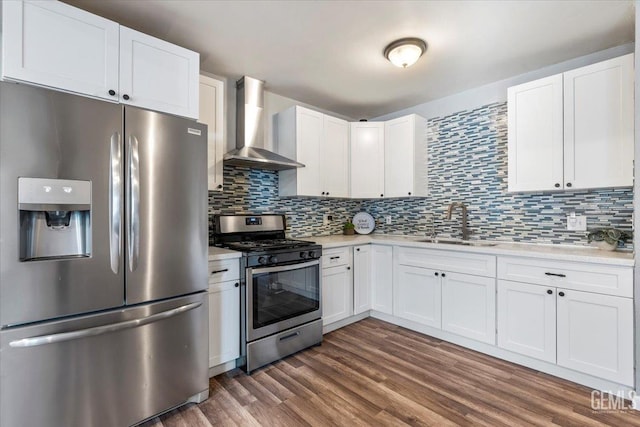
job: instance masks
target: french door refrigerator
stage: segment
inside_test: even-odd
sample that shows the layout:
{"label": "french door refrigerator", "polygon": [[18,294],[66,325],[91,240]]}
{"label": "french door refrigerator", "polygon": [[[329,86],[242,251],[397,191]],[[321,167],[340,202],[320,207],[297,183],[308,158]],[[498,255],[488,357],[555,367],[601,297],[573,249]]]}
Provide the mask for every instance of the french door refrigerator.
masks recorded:
{"label": "french door refrigerator", "polygon": [[206,126],[188,120],[149,111],[13,83],[0,84],[0,426],[128,426],[188,401],[200,401],[208,398],[207,256],[207,167]]}

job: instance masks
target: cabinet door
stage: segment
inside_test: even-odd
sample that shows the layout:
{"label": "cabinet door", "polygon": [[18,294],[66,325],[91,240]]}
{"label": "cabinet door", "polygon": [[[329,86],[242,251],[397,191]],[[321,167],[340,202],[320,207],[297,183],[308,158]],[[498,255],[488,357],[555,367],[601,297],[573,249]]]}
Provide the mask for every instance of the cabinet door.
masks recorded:
{"label": "cabinet door", "polygon": [[563,188],[563,81],[560,74],[508,88],[508,191],[523,191],[554,190]]}
{"label": "cabinet door", "polygon": [[634,54],[624,56],[577,69],[564,73],[564,111],[565,117],[564,152],[565,186],[573,188],[587,188],[629,186],[633,185],[634,135],[634,107],[633,103],[634,85]]}
{"label": "cabinet door", "polygon": [[393,249],[391,246],[371,245],[371,278],[372,300],[372,309],[389,314],[393,314]]}
{"label": "cabinet door", "polygon": [[349,183],[349,173],[350,169],[349,152],[349,124],[347,121],[326,115],[324,115],[323,140],[320,148],[321,164],[321,186],[326,195],[332,197],[349,197],[350,192]]}
{"label": "cabinet door", "polygon": [[440,328],[441,324],[441,284],[439,273],[435,270],[398,265],[396,269],[393,287],[394,291],[393,296],[393,315],[432,327]]}
{"label": "cabinet door", "polygon": [[238,281],[228,281],[209,285],[209,367],[213,367],[233,360],[239,357],[240,343],[240,294]]}
{"label": "cabinet door", "polygon": [[[2,78],[22,81],[90,96],[118,101],[118,42],[119,24],[61,2],[45,1],[3,1],[2,6]],[[108,94],[111,89],[115,95]]]}
{"label": "cabinet door", "polygon": [[633,387],[634,382],[633,357],[633,300],[629,298],[617,297],[563,289],[558,289],[557,304],[557,363],[562,366]]}
{"label": "cabinet door", "polygon": [[321,164],[320,159],[323,134],[324,118],[323,114],[309,109],[297,106],[296,109],[296,156],[295,160],[304,164],[304,168],[298,168],[293,171],[297,174],[297,195],[312,196],[320,196],[322,191],[321,186]]}
{"label": "cabinet door", "polygon": [[498,346],[502,348],[552,363],[556,363],[556,288],[508,281],[498,280],[497,304]]}
{"label": "cabinet door", "polygon": [[385,176],[384,189],[385,197],[406,197],[414,194],[414,172],[413,168],[414,148],[414,131],[415,123],[414,116],[410,115],[385,122],[384,127],[385,131],[384,138],[384,172]]}
{"label": "cabinet door", "polygon": [[495,345],[495,278],[490,278],[456,273],[442,272],[442,329],[463,336]]}
{"label": "cabinet door", "polygon": [[120,102],[144,108],[191,118],[198,119],[199,111],[199,54],[167,42],[125,27],[120,26]]}
{"label": "cabinet door", "polygon": [[354,314],[358,314],[371,309],[372,279],[372,272],[371,245],[354,246],[354,256],[353,260],[354,272]]}
{"label": "cabinet door", "polygon": [[199,87],[199,122],[208,125],[208,191],[222,191],[223,187],[223,154],[225,137],[224,132],[224,82],[205,76],[201,75]]}
{"label": "cabinet door", "polygon": [[351,198],[377,198],[384,197],[384,122],[359,122],[351,124]]}
{"label": "cabinet door", "polygon": [[350,266],[340,266],[336,267],[326,268],[322,270],[322,309],[323,325],[327,325],[346,318],[353,314],[353,281]]}

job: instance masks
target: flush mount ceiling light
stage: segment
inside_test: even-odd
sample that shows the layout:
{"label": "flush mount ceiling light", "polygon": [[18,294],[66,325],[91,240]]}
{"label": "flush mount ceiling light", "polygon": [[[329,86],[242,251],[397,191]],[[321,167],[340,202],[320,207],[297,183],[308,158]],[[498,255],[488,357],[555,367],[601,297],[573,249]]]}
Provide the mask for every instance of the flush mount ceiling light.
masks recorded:
{"label": "flush mount ceiling light", "polygon": [[411,66],[420,58],[427,48],[426,42],[418,38],[403,38],[390,43],[384,50],[384,56],[394,65],[398,67],[405,68]]}

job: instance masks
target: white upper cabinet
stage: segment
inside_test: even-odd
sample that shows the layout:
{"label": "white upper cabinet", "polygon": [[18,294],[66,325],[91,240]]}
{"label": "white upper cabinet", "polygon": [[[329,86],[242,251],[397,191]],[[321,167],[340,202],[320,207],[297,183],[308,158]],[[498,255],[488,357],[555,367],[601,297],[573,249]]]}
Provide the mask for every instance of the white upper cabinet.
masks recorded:
{"label": "white upper cabinet", "polygon": [[384,122],[384,133],[384,197],[427,196],[427,165],[428,159],[427,144],[424,137],[426,130],[426,119],[413,114]]}
{"label": "white upper cabinet", "polygon": [[561,189],[563,181],[563,109],[562,74],[508,88],[508,191],[533,191]]}
{"label": "white upper cabinet", "polygon": [[565,187],[582,188],[633,186],[634,92],[634,55],[630,54],[624,56],[577,69],[564,73],[564,141]]}
{"label": "white upper cabinet", "polygon": [[2,37],[2,79],[14,80],[114,101],[191,118],[198,119],[199,54],[119,25],[114,22],[58,1],[2,1],[3,32]]}
{"label": "white upper cabinet", "polygon": [[279,195],[284,196],[315,196],[348,197],[349,193],[348,179],[349,139],[349,127],[346,121],[300,106],[295,106],[276,115],[278,153],[304,164],[306,167],[279,171]]}
{"label": "white upper cabinet", "polygon": [[533,191],[599,188],[631,186],[633,182],[633,147],[634,127],[633,84],[634,78],[633,53],[546,78],[508,88],[508,191]]}
{"label": "white upper cabinet", "polygon": [[344,120],[326,115],[324,115],[324,137],[320,152],[321,164],[321,173],[322,191],[324,191],[326,196],[335,197],[349,197],[350,193],[349,184],[349,172],[350,168],[349,151],[349,123]]}
{"label": "white upper cabinet", "polygon": [[120,94],[121,102],[139,107],[171,113],[176,115],[194,118],[198,118],[199,102],[198,98],[199,78],[199,54],[167,42],[125,27],[120,26]]}
{"label": "white upper cabinet", "polygon": [[208,128],[208,187],[209,191],[221,191],[223,188],[223,156],[225,136],[224,131],[224,82],[205,76],[200,76],[199,92],[199,122],[206,124]]}
{"label": "white upper cabinet", "polygon": [[119,24],[61,2],[47,1],[3,1],[2,6],[2,78],[6,79],[33,83],[44,86],[116,101],[118,100],[118,86]]}
{"label": "white upper cabinet", "polygon": [[351,198],[377,198],[384,197],[384,184],[385,175],[384,171],[385,161],[384,157],[385,153],[384,146],[384,122],[356,122],[351,124]]}

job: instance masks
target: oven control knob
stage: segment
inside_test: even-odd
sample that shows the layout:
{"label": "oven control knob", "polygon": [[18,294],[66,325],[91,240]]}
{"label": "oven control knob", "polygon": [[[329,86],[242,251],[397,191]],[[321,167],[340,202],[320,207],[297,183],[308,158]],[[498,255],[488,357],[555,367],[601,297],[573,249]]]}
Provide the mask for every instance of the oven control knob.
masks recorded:
{"label": "oven control knob", "polygon": [[301,252],[300,253],[300,258],[305,259],[307,258],[307,252],[303,251]]}
{"label": "oven control knob", "polygon": [[309,251],[308,253],[308,257],[311,258],[315,258],[316,256],[316,252],[312,250],[313,251]]}
{"label": "oven control knob", "polygon": [[277,257],[275,256],[270,256],[269,258],[269,262],[272,263],[277,263],[278,261]]}
{"label": "oven control knob", "polygon": [[262,256],[258,258],[258,262],[263,265],[267,264],[267,258]]}

